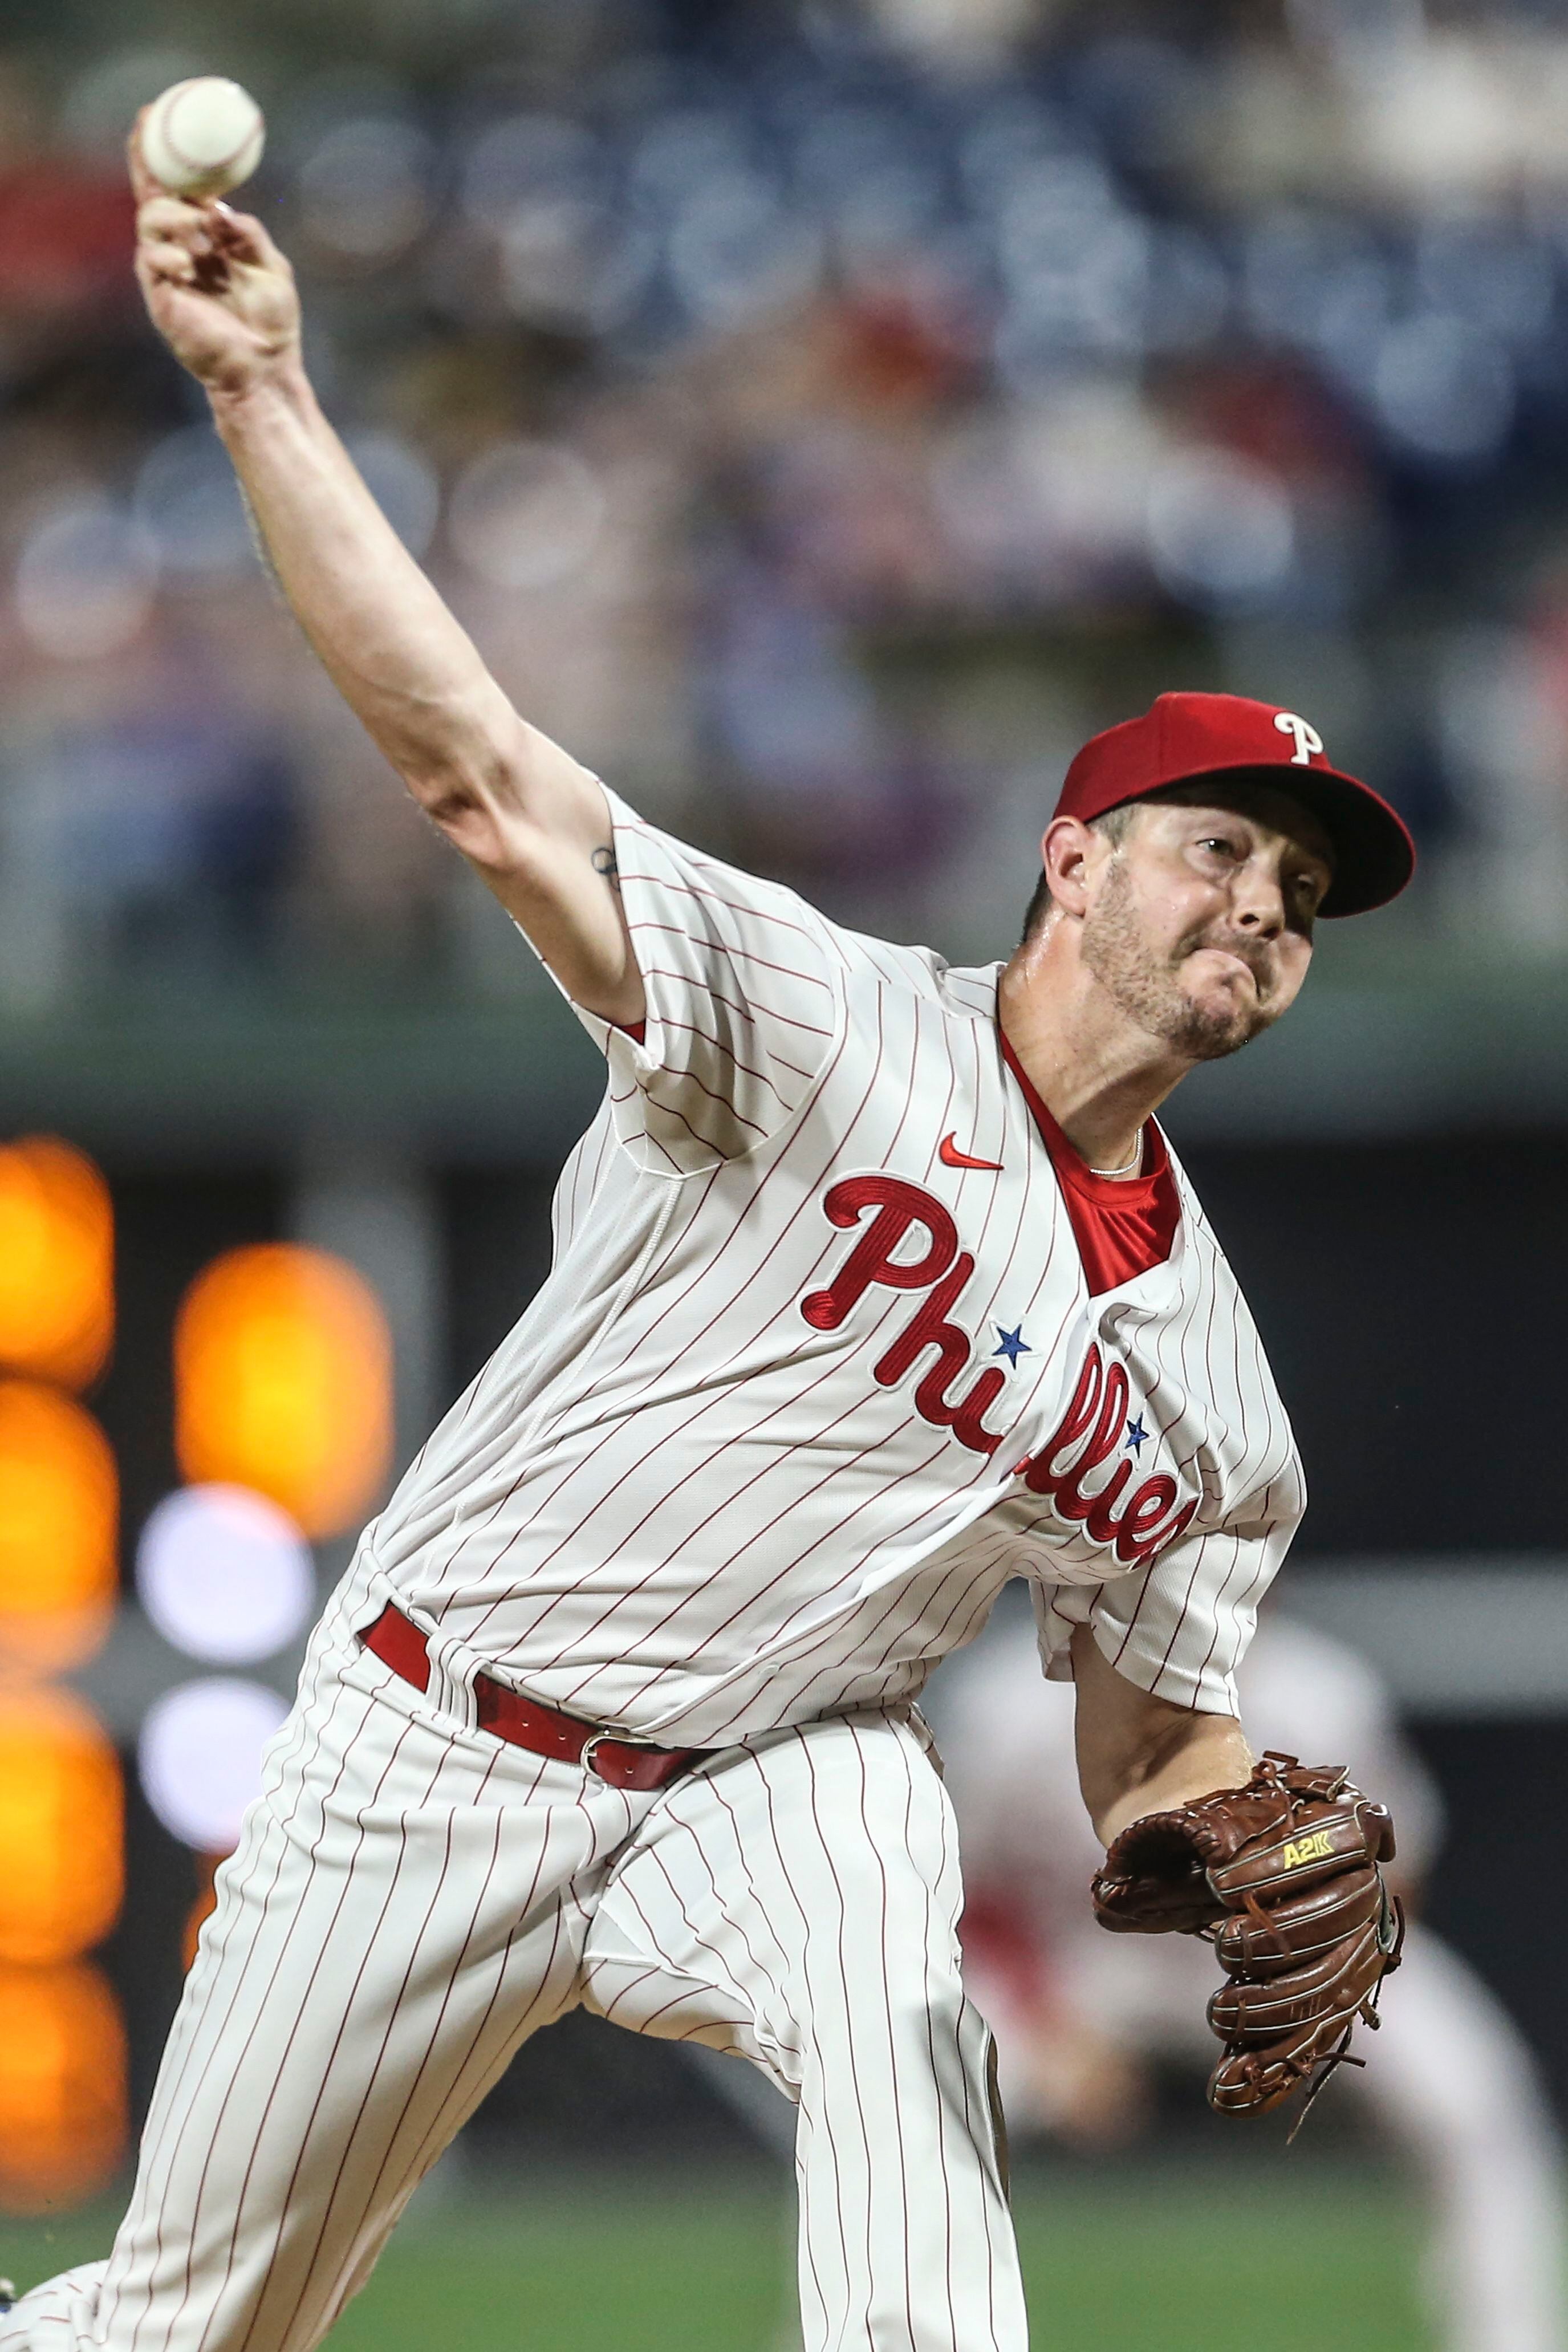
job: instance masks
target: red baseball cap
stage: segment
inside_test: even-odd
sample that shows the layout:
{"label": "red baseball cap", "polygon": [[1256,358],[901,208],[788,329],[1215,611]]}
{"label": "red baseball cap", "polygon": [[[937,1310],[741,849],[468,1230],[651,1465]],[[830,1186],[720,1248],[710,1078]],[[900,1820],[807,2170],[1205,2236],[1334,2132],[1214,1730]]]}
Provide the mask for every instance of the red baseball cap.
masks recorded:
{"label": "red baseball cap", "polygon": [[1333,879],[1319,911],[1325,917],[1349,916],[1385,904],[1404,888],[1415,869],[1415,851],[1410,834],[1397,813],[1368,785],[1330,765],[1320,733],[1300,715],[1266,703],[1227,694],[1172,692],[1160,696],[1147,713],[1102,731],[1083,746],[1069,766],[1056,812],[1087,820],[1172,785],[1206,778],[1255,779],[1292,793],[1316,816],[1329,836],[1336,861]]}

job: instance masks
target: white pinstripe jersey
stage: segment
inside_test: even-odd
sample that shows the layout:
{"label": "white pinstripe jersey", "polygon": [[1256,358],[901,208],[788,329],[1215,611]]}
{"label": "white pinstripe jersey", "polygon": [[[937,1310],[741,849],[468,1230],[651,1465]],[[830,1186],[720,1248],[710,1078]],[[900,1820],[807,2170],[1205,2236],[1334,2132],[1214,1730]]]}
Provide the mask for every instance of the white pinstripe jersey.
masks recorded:
{"label": "white pinstripe jersey", "polygon": [[707,1744],[917,1692],[936,1659],[976,1633],[1004,1581],[1021,1572],[1040,1585],[1047,1651],[1058,1670],[1072,1621],[1091,1619],[1104,1652],[1138,1684],[1196,1707],[1234,1711],[1233,1670],[1305,1501],[1296,1449],[1251,1319],[1212,1232],[1179,1169],[1182,1217],[1168,1262],[1091,1298],[1050,1157],[998,1041],[995,969],[953,970],[934,954],[847,932],[782,887],[726,867],[644,824],[612,795],[624,902],[648,1000],[642,1042],[579,1013],[608,1057],[607,1097],[557,1188],[553,1271],[512,1332],[434,1433],[366,1538],[387,1587],[459,1667],[474,1661],[557,1706],[671,1744]]}

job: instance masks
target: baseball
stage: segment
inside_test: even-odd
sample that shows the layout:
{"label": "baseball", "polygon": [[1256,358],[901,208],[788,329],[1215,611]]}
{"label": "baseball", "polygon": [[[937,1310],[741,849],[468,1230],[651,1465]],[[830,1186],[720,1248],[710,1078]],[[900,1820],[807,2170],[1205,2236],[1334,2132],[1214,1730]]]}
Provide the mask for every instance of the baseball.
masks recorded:
{"label": "baseball", "polygon": [[204,76],[184,80],[164,90],[153,102],[141,124],[141,155],[153,176],[169,193],[188,197],[219,196],[248,179],[261,158],[265,135],[264,117],[255,99],[237,82],[220,77]]}

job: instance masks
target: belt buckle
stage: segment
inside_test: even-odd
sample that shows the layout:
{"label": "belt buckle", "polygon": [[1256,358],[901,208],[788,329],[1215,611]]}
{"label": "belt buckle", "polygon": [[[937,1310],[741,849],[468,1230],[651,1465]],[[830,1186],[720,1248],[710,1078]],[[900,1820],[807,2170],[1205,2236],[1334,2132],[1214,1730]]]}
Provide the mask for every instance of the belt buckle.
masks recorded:
{"label": "belt buckle", "polygon": [[626,1738],[616,1732],[602,1729],[594,1732],[584,1743],[579,1754],[579,1763],[584,1770],[592,1771],[607,1786],[618,1785],[600,1771],[595,1760],[595,1753],[601,1746],[609,1745],[626,1748],[647,1745]]}

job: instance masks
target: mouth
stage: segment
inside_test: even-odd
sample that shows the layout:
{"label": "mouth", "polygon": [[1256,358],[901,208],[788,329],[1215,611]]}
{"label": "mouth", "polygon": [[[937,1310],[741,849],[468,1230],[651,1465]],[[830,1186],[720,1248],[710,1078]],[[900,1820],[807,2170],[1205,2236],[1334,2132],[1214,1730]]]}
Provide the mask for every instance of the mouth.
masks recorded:
{"label": "mouth", "polygon": [[1195,952],[1206,953],[1215,958],[1221,969],[1222,977],[1239,972],[1249,982],[1255,994],[1261,999],[1268,992],[1268,982],[1264,973],[1249,958],[1240,952],[1201,941]]}

